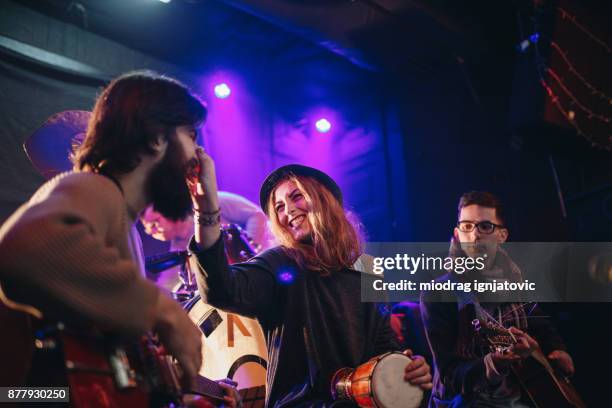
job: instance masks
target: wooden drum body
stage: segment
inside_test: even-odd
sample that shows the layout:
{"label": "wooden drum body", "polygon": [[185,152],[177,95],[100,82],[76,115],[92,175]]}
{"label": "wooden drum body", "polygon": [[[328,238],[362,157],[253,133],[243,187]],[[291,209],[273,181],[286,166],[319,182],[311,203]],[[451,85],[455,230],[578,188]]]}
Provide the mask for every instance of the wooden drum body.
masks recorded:
{"label": "wooden drum body", "polygon": [[404,380],[404,369],[410,363],[411,359],[402,353],[396,352],[390,352],[371,359],[354,370],[345,368],[338,371],[332,381],[332,392],[337,399],[349,399],[355,402],[359,407],[366,408],[416,408],[421,404],[423,397],[423,392],[420,388],[409,383]]}

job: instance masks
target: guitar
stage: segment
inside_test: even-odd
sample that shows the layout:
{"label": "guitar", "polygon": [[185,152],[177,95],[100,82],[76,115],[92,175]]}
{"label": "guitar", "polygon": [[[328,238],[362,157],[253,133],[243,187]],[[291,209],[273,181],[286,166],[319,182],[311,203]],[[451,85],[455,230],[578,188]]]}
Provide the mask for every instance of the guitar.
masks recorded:
{"label": "guitar", "polygon": [[13,308],[0,301],[0,322],[5,331],[0,352],[3,368],[0,377],[0,386],[69,387],[70,405],[74,407],[108,408],[113,407],[181,407],[188,406],[211,407],[220,405],[225,394],[223,388],[216,382],[199,375],[194,385],[189,388],[183,387],[180,380],[182,372],[178,364],[164,349],[153,335],[142,336],[135,344],[127,344],[119,339],[98,331],[67,328],[61,323],[45,324],[27,311]]}
{"label": "guitar", "polygon": [[[560,375],[556,372],[542,351],[539,347],[526,359],[511,365],[512,372],[531,401],[538,408],[554,407],[559,408],[586,408],[586,405],[568,378]],[[508,329],[493,322],[474,319],[471,324],[480,338],[491,352],[508,352],[516,342],[515,338]]]}
{"label": "guitar", "polygon": [[205,405],[211,407],[220,405],[223,400],[224,389],[216,382],[199,375],[194,385],[186,389],[181,383],[182,372],[179,366],[158,342],[155,336],[148,334],[143,336],[134,344],[126,344],[119,339],[96,331],[67,329],[61,322],[38,329],[34,340],[35,350],[31,372],[27,384],[39,383],[43,386],[52,382],[54,386],[68,386],[70,390],[70,399],[72,407],[181,407],[185,406],[183,396],[188,395],[204,397]]}
{"label": "guitar", "polygon": [[[34,343],[27,339],[32,339],[34,335],[33,318],[25,311],[15,309],[4,304],[3,299],[0,299],[0,325],[3,329],[3,333],[0,337],[0,357],[3,367],[0,371],[0,386],[24,385],[30,369],[31,360],[34,353]],[[3,293],[0,293],[0,298],[2,298]]]}

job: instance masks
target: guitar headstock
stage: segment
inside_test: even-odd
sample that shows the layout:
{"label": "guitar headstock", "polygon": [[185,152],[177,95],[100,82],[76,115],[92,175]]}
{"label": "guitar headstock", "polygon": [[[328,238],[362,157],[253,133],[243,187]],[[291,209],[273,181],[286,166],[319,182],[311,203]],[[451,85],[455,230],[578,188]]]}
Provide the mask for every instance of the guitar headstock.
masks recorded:
{"label": "guitar headstock", "polygon": [[481,319],[473,319],[472,325],[476,333],[491,351],[503,352],[507,351],[517,342],[508,329],[494,322],[488,321]]}

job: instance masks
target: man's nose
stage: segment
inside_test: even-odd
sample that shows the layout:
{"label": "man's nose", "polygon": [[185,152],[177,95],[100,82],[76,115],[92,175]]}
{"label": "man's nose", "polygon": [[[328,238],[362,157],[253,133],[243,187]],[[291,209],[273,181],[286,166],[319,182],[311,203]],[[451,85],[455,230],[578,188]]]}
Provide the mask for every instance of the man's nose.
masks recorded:
{"label": "man's nose", "polygon": [[478,229],[479,228],[474,228],[473,232],[472,230],[472,235],[474,240],[478,240],[480,239],[482,234],[481,233]]}
{"label": "man's nose", "polygon": [[475,226],[474,229],[468,233],[467,232],[467,236],[470,240],[471,241],[475,241],[481,237],[481,234]]}

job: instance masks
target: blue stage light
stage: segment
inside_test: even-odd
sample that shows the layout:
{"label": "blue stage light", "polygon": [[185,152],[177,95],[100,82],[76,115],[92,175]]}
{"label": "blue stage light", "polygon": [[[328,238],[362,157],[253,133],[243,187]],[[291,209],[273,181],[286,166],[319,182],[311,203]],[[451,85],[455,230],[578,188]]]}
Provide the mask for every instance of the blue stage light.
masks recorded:
{"label": "blue stage light", "polygon": [[278,278],[280,282],[286,284],[290,284],[294,281],[295,277],[293,272],[291,271],[283,270],[285,271],[280,271],[278,274]]}

